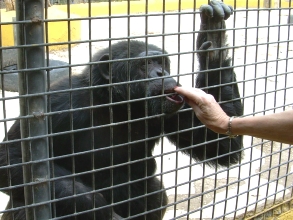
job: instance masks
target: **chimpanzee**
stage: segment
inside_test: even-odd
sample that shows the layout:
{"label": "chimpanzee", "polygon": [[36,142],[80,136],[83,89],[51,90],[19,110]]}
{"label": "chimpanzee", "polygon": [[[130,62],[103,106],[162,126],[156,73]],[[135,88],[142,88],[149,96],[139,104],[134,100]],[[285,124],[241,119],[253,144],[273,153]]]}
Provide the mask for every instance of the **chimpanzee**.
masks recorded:
{"label": "chimpanzee", "polygon": [[[60,80],[52,84],[51,88],[54,93],[50,95],[49,101],[52,114],[49,118],[52,133],[50,141],[52,164],[51,173],[54,178],[52,182],[52,216],[64,219],[96,219],[103,220],[127,218],[157,220],[162,219],[166,209],[167,199],[163,184],[155,175],[156,165],[152,152],[163,133],[167,138],[185,153],[197,160],[207,160],[206,163],[226,166],[238,162],[241,155],[242,137],[229,138],[206,129],[196,117],[190,107],[184,103],[184,98],[174,92],[177,83],[170,75],[170,63],[167,53],[159,47],[134,40],[122,41],[96,53],[93,57],[93,61],[81,74],[72,76],[70,87],[67,79]],[[222,107],[229,116],[238,116],[243,112],[235,76],[225,49],[219,49],[225,45],[225,21],[232,13],[232,9],[221,2],[211,0],[209,5],[201,6],[201,30],[197,39],[198,58],[201,72],[197,75],[196,86],[204,89],[222,103]],[[0,154],[0,187],[11,197],[7,209],[17,208],[3,214],[2,220],[25,219],[23,179],[22,166],[10,166],[22,163],[20,141],[1,143]],[[17,120],[9,131],[6,141],[20,139],[20,124]]]}

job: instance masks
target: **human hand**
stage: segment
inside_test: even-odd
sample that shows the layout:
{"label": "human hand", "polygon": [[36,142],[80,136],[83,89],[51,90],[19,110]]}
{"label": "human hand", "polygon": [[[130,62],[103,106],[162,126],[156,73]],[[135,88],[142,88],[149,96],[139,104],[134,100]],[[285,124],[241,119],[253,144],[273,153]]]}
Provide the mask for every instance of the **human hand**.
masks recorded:
{"label": "human hand", "polygon": [[177,87],[173,90],[178,93],[184,96],[185,100],[186,103],[190,105],[193,109],[198,119],[210,129],[217,133],[224,134],[227,130],[229,120],[229,116],[224,112],[220,106],[216,101],[213,96],[204,92],[203,90],[195,88],[189,88]]}

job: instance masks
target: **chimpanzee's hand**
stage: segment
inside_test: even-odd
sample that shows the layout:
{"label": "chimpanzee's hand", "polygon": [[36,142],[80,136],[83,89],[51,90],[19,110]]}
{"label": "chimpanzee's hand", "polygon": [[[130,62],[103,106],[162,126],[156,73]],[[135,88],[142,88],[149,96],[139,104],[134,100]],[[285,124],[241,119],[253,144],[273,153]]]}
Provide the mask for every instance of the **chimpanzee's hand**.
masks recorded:
{"label": "chimpanzee's hand", "polygon": [[200,8],[201,15],[201,19],[203,24],[207,24],[208,19],[210,19],[211,22],[216,23],[226,20],[233,14],[233,9],[231,6],[227,5],[220,1],[215,0],[211,0],[209,5],[202,5]]}
{"label": "chimpanzee's hand", "polygon": [[[227,55],[227,49],[222,50],[218,50],[218,49],[226,46],[226,29],[225,20],[229,18],[233,13],[232,7],[227,5],[220,1],[215,0],[211,0],[209,5],[203,5],[200,7],[201,17],[201,25],[200,30],[204,31],[199,33],[197,41],[197,48],[204,51],[209,49],[209,53],[202,52],[197,55],[201,58],[202,66],[204,66],[205,59],[208,55],[211,61],[217,61],[221,62],[219,58],[225,59]],[[217,50],[210,51],[214,48],[217,48]],[[211,32],[208,30],[212,30]]]}

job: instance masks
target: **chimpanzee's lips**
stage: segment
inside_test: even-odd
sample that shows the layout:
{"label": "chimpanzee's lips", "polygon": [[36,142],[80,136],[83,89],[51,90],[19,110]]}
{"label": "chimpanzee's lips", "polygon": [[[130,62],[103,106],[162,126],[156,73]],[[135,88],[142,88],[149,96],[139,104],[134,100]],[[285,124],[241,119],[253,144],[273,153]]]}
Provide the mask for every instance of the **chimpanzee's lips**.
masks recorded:
{"label": "chimpanzee's lips", "polygon": [[168,100],[176,104],[182,104],[184,101],[183,97],[177,93],[173,90],[165,90],[164,93],[165,94],[173,93],[165,97],[168,99]]}

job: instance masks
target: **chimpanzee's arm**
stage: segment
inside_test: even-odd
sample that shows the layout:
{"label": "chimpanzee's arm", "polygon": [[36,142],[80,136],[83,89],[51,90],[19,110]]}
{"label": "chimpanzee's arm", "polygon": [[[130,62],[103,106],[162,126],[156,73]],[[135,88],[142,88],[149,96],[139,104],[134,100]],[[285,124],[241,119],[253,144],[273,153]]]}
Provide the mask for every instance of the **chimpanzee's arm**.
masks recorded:
{"label": "chimpanzee's arm", "polygon": [[[213,95],[217,101],[225,101],[239,99],[236,101],[230,102],[226,107],[224,103],[222,106],[227,114],[233,116],[242,115],[242,106],[239,97],[239,93],[236,81],[235,73],[230,65],[231,61],[228,55],[226,40],[225,20],[228,19],[233,12],[232,8],[219,1],[211,1],[209,5],[204,5],[200,7],[201,15],[201,21],[200,32],[197,39],[197,49],[203,51],[198,53],[198,57],[201,72],[197,74],[196,87],[203,88],[207,92]],[[206,90],[205,87],[211,87]],[[223,68],[220,71],[219,68]]]}
{"label": "chimpanzee's arm", "polygon": [[[220,105],[226,113],[231,116],[237,116],[242,115],[242,105],[239,99],[239,93],[234,72],[232,67],[230,67],[230,58],[227,57],[225,26],[225,21],[232,13],[232,8],[218,1],[211,1],[209,5],[204,5],[200,7],[201,15],[201,31],[198,35],[197,42],[197,49],[202,51],[198,55],[200,66],[200,73],[197,74],[196,87],[202,88],[207,92],[213,95],[217,101],[224,102]],[[185,109],[190,108],[187,104],[184,110],[177,115],[169,119],[165,120],[165,129],[166,133],[177,132],[179,133],[168,136],[169,140],[174,143],[177,147],[181,148],[195,159],[204,160],[211,164],[218,163],[222,165],[227,165],[238,162],[241,156],[240,150],[242,146],[242,137],[239,137],[231,139],[224,135],[219,135],[210,130],[205,128],[202,124],[196,117],[193,110],[189,111]],[[219,138],[222,140],[217,140]]]}

